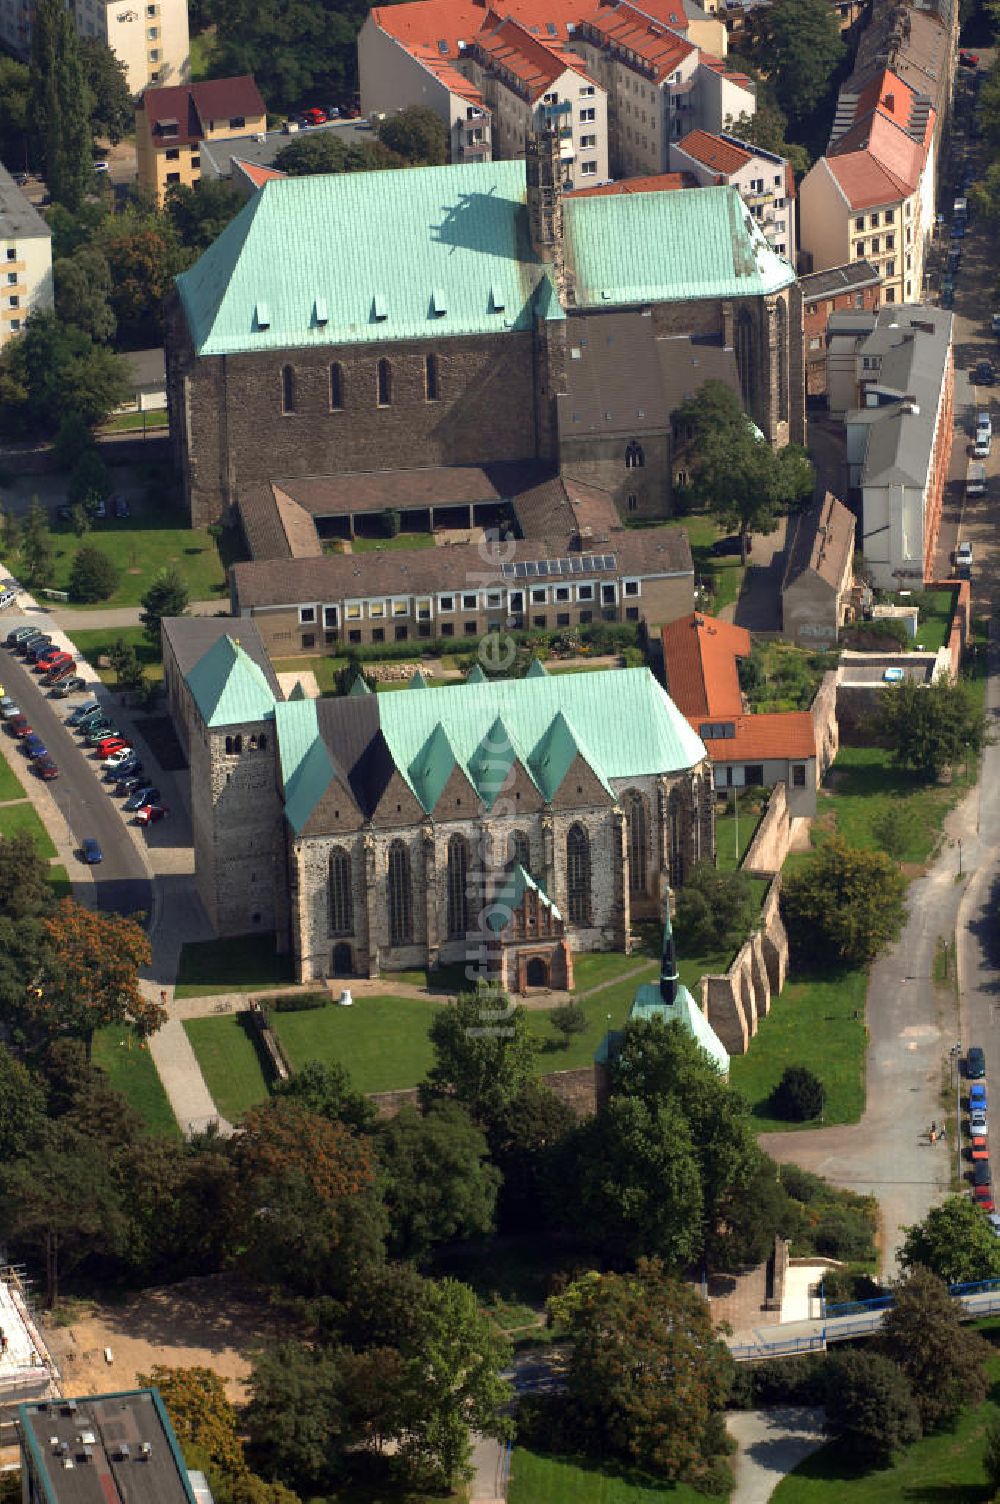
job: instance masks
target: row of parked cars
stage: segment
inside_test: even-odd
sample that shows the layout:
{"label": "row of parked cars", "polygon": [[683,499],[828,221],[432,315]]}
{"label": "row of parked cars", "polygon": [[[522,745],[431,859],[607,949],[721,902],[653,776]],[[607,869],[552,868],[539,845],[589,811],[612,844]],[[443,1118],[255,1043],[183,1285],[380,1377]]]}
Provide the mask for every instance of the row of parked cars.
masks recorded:
{"label": "row of parked cars", "polygon": [[[76,672],[77,665],[72,655],[53,643],[51,637],[36,628],[17,628],[7,635],[5,646],[25,659],[39,676],[42,685],[58,696],[68,695],[85,687],[85,682]],[[47,782],[59,777],[59,768],[40,737],[35,734],[27,717],[11,697],[5,694],[0,699],[0,717],[14,737],[20,740],[36,775]]]}
{"label": "row of parked cars", "polygon": [[966,1054],[965,1072],[968,1083],[967,1154],[971,1164],[972,1198],[988,1216],[994,1231],[1000,1236],[1000,1215],[996,1213],[989,1153],[985,1052],[979,1047],[971,1047]]}
{"label": "row of parked cars", "polygon": [[101,764],[104,781],[112,786],[111,793],[124,799],[123,811],[134,815],[137,823],[143,826],[153,824],[166,817],[168,810],[161,802],[160,790],[155,786],[151,777],[143,772],[143,766],[137,752],[125,736],[110,720],[104,707],[97,700],[89,700],[76,707],[67,718],[66,724],[76,731],[86,746],[95,750]]}

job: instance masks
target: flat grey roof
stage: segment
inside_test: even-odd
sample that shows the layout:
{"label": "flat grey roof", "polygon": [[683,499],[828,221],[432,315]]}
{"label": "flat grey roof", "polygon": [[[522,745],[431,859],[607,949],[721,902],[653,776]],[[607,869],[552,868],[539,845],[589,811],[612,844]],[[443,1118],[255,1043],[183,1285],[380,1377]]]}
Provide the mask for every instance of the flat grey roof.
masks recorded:
{"label": "flat grey roof", "polygon": [[206,617],[188,616],[164,619],[162,629],[171,646],[181,674],[186,677],[209,649],[223,636],[232,636],[249,656],[264,672],[276,699],[284,697],[276,678],[260,634],[255,624],[247,618],[236,619],[229,615],[220,617]]}
{"label": "flat grey roof", "polygon": [[37,238],[51,238],[51,231],[47,223],[19,189],[8,170],[0,163],[0,239]]}
{"label": "flat grey roof", "polygon": [[150,1389],[99,1396],[36,1402],[18,1406],[18,1419],[26,1452],[47,1504],[196,1504],[180,1450],[158,1392]]}
{"label": "flat grey roof", "polygon": [[199,145],[202,176],[214,178],[232,177],[232,157],[260,166],[271,166],[280,151],[297,140],[319,134],[336,133],[346,145],[376,140],[375,133],[366,118],[333,122],[289,133],[280,130],[263,133],[202,140]]}
{"label": "flat grey roof", "polygon": [[881,283],[881,276],[877,269],[865,260],[861,260],[808,274],[798,278],[804,301],[809,302],[838,295]]}

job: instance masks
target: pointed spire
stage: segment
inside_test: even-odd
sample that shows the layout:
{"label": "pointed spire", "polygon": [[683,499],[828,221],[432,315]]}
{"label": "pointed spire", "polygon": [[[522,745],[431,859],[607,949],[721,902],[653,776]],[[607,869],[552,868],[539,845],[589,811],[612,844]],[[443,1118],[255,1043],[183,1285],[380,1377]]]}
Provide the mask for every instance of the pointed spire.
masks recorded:
{"label": "pointed spire", "polygon": [[291,701],[301,701],[307,698],[304,688],[301,681],[297,679],[295,684],[288,698]]}
{"label": "pointed spire", "polygon": [[670,913],[670,896],[668,891],[666,905],[666,914],[663,935],[660,979],[659,988],[662,1001],[669,1006],[676,1002],[679,979],[676,958],[676,951]]}
{"label": "pointed spire", "polygon": [[548,677],[548,671],[540,659],[534,656],[526,672],[525,677],[531,679],[541,677]]}
{"label": "pointed spire", "polygon": [[355,679],[349,692],[349,696],[359,696],[373,693],[363,675],[359,673]]}
{"label": "pointed spire", "polygon": [[408,688],[413,689],[425,689],[429,687],[428,682],[419,666],[412,676],[408,684]]}
{"label": "pointed spire", "polygon": [[481,665],[477,662],[470,671],[467,676],[465,682],[469,684],[477,684],[486,682],[487,677]]}

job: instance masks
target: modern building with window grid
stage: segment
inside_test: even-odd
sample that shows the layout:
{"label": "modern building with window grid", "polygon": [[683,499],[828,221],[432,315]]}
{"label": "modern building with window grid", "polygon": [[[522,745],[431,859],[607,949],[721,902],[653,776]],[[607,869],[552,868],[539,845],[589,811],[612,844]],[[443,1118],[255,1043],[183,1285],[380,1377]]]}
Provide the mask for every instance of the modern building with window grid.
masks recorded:
{"label": "modern building with window grid", "polygon": [[[106,43],[125,68],[128,87],[136,97],[149,85],[179,84],[190,77],[190,50],[187,0],[74,0],[70,6],[79,36],[96,38]],[[34,0],[0,0],[0,39],[16,56],[26,59],[30,56],[32,29],[35,8]]]}
{"label": "modern building with window grid", "polygon": [[21,332],[28,317],[34,311],[52,309],[54,298],[51,246],[51,231],[47,223],[22,193],[7,170],[0,164],[0,350],[12,338]]}

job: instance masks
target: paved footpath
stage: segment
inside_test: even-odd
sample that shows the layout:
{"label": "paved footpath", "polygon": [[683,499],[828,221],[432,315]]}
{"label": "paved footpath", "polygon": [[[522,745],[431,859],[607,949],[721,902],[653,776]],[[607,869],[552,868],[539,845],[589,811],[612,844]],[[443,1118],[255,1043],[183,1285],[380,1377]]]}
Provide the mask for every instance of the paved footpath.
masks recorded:
{"label": "paved footpath", "polygon": [[735,1461],[735,1487],[729,1504],[766,1504],[781,1481],[806,1457],[826,1443],[821,1410],[798,1407],[781,1407],[773,1409],[730,1413],[727,1417],[727,1429],[739,1446]]}

